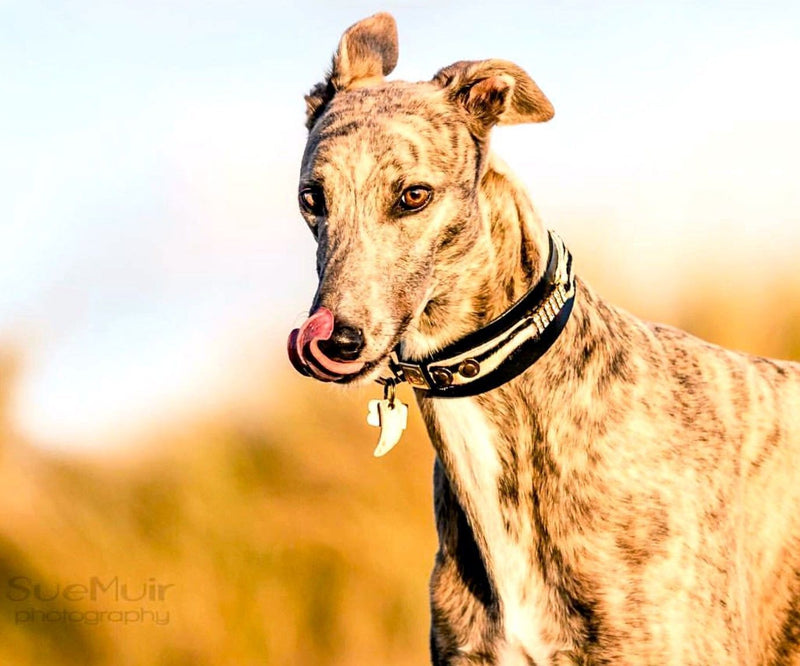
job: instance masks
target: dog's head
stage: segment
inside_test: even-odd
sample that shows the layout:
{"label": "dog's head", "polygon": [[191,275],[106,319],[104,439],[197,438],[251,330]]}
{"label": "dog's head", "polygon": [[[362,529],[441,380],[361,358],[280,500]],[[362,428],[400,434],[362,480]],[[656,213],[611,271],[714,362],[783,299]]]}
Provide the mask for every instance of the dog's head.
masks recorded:
{"label": "dog's head", "polygon": [[289,353],[297,370],[322,380],[343,382],[376,378],[390,353],[401,341],[433,335],[458,305],[455,295],[465,270],[474,271],[481,258],[476,249],[491,231],[481,215],[480,181],[487,157],[489,132],[494,125],[547,121],[553,114],[552,106],[529,76],[516,65],[500,60],[458,62],[439,71],[431,81],[415,83],[384,81],[397,62],[397,35],[394,19],[386,13],[374,15],[350,27],[341,38],[329,75],[306,96],[308,139],[300,171],[299,204],[303,217],[317,240],[317,270],[320,283],[307,321],[290,336]]}

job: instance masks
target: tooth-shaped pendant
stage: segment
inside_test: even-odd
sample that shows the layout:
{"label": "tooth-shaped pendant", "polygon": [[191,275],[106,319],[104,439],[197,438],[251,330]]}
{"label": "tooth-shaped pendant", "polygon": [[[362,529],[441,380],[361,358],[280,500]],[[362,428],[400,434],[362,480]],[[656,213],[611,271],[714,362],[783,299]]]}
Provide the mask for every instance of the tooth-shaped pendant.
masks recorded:
{"label": "tooth-shaped pendant", "polygon": [[408,408],[406,404],[397,399],[371,400],[368,405],[368,413],[367,420],[368,424],[381,428],[379,440],[374,452],[374,457],[381,457],[390,451],[399,441],[407,425]]}

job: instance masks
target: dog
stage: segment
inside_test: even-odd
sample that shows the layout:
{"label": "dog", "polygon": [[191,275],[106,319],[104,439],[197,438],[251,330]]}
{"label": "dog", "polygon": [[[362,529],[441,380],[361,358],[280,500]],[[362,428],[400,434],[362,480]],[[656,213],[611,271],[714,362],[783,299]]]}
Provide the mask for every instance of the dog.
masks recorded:
{"label": "dog", "polygon": [[800,664],[800,488],[794,466],[800,461],[800,365],[727,351],[669,326],[646,323],[606,302],[575,274],[567,246],[543,226],[522,186],[488,146],[493,126],[548,121],[555,111],[544,94],[520,66],[501,60],[455,62],[424,82],[386,81],[398,58],[394,18],[382,12],[351,26],[342,37],[327,77],[306,96],[308,137],[300,171],[299,206],[316,240],[319,285],[307,320],[289,336],[289,354],[297,370],[318,380],[344,384],[382,381],[386,392],[378,422],[394,429],[395,383],[409,381],[435,450],[434,499],[439,546],[430,583],[432,664],[500,664],[505,665],[620,664],[651,665]]}

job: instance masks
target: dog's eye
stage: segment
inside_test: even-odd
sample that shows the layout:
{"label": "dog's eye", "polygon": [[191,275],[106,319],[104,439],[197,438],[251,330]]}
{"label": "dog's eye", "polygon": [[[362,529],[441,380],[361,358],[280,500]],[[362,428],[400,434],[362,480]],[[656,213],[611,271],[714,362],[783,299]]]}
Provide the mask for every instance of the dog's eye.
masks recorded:
{"label": "dog's eye", "polygon": [[402,193],[398,202],[399,208],[404,211],[417,211],[423,208],[430,200],[432,196],[432,191],[428,187],[416,185],[405,189]]}
{"label": "dog's eye", "polygon": [[302,209],[311,215],[318,216],[324,215],[325,211],[325,202],[324,195],[320,187],[314,186],[309,186],[300,190],[299,195],[299,203]]}

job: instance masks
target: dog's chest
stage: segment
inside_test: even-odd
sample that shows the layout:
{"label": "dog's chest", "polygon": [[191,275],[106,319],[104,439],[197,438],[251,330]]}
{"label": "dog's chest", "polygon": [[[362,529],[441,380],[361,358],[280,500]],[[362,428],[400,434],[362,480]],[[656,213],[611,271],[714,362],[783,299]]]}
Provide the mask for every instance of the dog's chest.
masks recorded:
{"label": "dog's chest", "polygon": [[433,413],[442,447],[442,460],[476,535],[488,572],[500,601],[506,643],[503,663],[516,663],[514,659],[532,658],[537,664],[549,664],[553,653],[568,647],[555,639],[560,633],[548,608],[548,597],[535,553],[535,536],[532,532],[532,520],[522,506],[512,507],[501,501],[500,483],[503,470],[498,448],[499,435],[475,400],[470,398],[435,400]]}

